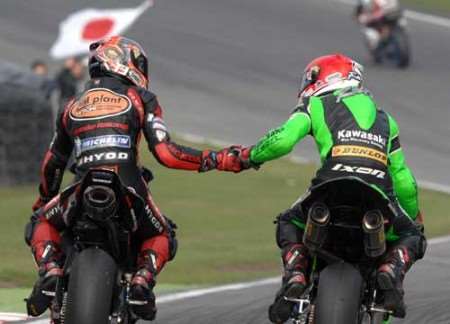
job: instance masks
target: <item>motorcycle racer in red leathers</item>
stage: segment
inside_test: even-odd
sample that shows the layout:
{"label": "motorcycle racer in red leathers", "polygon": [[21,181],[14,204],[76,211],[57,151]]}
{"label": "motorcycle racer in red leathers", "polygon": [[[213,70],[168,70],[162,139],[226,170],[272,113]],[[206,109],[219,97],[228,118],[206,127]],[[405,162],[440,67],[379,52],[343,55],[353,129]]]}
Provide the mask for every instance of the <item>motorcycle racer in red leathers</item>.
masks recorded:
{"label": "motorcycle racer in red leathers", "polygon": [[163,116],[163,110],[155,94],[147,90],[149,81],[147,56],[139,44],[129,39],[117,36],[94,43],[90,47],[89,72],[91,78],[84,91],[69,102],[60,111],[57,117],[55,134],[41,166],[41,182],[39,188],[40,195],[33,207],[34,214],[26,228],[26,238],[39,269],[39,278],[27,302],[28,315],[39,316],[48,308],[51,302],[50,294],[54,292],[57,280],[63,274],[62,265],[61,233],[68,225],[64,215],[65,203],[60,201],[58,195],[65,168],[73,151],[75,158],[75,180],[80,180],[90,169],[107,169],[117,173],[124,185],[134,190],[147,204],[151,217],[146,217],[133,234],[140,242],[137,264],[138,270],[132,280],[130,299],[137,301],[132,307],[134,313],[143,319],[152,320],[156,315],[155,298],[152,291],[155,284],[155,278],[167,261],[173,258],[175,253],[174,237],[168,219],[160,212],[148,190],[139,161],[139,144],[143,134],[153,155],[162,165],[171,168],[203,172],[215,169],[226,171],[240,171],[239,159],[228,148],[218,152],[207,150],[202,151],[175,143],[171,138]]}

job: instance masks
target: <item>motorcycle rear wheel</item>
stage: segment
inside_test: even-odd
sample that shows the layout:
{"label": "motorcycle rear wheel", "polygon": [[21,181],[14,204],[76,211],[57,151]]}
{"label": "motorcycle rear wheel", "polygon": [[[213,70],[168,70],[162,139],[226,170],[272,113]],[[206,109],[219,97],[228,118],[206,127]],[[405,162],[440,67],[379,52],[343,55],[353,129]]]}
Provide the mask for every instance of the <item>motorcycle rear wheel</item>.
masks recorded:
{"label": "motorcycle rear wheel", "polygon": [[357,324],[359,316],[361,300],[361,293],[363,286],[363,279],[359,271],[349,263],[339,262],[326,267],[320,274],[316,303],[316,311],[314,324]]}
{"label": "motorcycle rear wheel", "polygon": [[111,310],[113,292],[116,282],[117,266],[114,260],[103,250],[96,248],[89,248],[81,252],[75,259],[71,269],[68,287],[67,303],[65,324],[108,324]]}
{"label": "motorcycle rear wheel", "polygon": [[410,65],[411,57],[411,51],[408,36],[406,32],[403,28],[398,26],[392,32],[392,41],[394,45],[397,52],[397,67],[402,68],[406,68]]}

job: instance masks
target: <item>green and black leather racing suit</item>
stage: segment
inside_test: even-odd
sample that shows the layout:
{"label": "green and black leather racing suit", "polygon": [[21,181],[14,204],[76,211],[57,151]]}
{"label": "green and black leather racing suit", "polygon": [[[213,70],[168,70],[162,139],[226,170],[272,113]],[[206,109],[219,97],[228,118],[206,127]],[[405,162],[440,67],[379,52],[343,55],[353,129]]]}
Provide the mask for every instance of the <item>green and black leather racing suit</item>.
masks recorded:
{"label": "green and black leather racing suit", "polygon": [[[295,145],[308,135],[313,136],[321,158],[321,166],[312,182],[313,185],[335,178],[350,176],[358,177],[370,184],[396,205],[400,211],[398,226],[393,226],[387,232],[387,240],[393,242],[398,241],[405,233],[419,235],[415,230],[415,221],[419,211],[417,184],[411,171],[406,164],[399,138],[399,127],[393,117],[379,108],[369,93],[361,88],[348,88],[318,97],[310,97],[302,101],[283,125],[269,132],[250,150],[250,163],[259,164],[281,157],[291,152]],[[295,215],[294,206],[284,213],[290,224],[294,223],[299,230],[303,228],[305,218]],[[281,248],[286,243],[283,237],[284,228],[277,228],[277,241]],[[288,241],[294,240],[295,235],[285,234],[292,238],[284,238]],[[279,221],[279,227],[284,223]]]}

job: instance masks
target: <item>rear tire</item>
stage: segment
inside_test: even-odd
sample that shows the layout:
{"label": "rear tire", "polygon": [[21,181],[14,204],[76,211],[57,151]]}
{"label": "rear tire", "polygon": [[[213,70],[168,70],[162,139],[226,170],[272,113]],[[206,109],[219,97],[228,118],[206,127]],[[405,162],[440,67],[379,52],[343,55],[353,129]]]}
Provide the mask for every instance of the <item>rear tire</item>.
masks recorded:
{"label": "rear tire", "polygon": [[359,271],[351,265],[343,262],[339,262],[328,266],[321,272],[319,280],[318,291],[316,301],[315,324],[354,324],[358,323],[361,299],[361,293],[363,286],[363,279]]}
{"label": "rear tire", "polygon": [[115,285],[117,269],[115,261],[103,250],[96,248],[89,248],[81,252],[76,258],[71,269],[68,287],[67,303],[65,324],[108,324],[111,309],[113,292]]}
{"label": "rear tire", "polygon": [[396,27],[392,32],[392,40],[394,43],[395,48],[397,52],[397,66],[400,68],[407,68],[410,64],[411,58],[409,40],[408,36],[405,30],[401,27]]}

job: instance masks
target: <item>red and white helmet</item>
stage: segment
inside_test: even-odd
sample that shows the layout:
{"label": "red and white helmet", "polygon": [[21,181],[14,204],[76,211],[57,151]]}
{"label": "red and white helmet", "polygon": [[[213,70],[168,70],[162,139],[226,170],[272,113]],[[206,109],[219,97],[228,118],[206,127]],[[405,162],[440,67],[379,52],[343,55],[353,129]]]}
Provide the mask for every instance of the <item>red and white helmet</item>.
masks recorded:
{"label": "red and white helmet", "polygon": [[349,58],[341,54],[332,54],[330,55],[322,56],[315,59],[307,65],[304,72],[298,96],[301,99],[312,96],[317,96],[339,89],[350,87],[360,87],[363,79],[363,66]]}
{"label": "red and white helmet", "polygon": [[136,42],[130,39],[120,36],[115,36],[90,44],[90,56],[88,65],[90,76],[94,78],[107,74],[116,76],[125,80],[138,87],[147,88],[149,83],[148,64],[147,56],[141,46]]}

